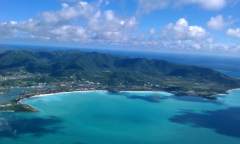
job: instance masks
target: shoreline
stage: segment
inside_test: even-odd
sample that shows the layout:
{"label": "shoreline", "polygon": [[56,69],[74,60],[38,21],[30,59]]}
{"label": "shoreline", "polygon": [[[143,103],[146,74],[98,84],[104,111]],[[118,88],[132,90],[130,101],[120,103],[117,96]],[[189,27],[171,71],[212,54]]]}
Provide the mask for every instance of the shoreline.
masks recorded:
{"label": "shoreline", "polygon": [[233,89],[227,90],[225,94],[218,94],[217,97],[224,97],[229,94],[235,91],[240,91],[240,88],[235,88],[237,89]]}
{"label": "shoreline", "polygon": [[240,88],[235,88],[237,89],[231,89],[226,92],[239,91],[240,91]]}
{"label": "shoreline", "polygon": [[22,101],[26,99],[36,98],[45,97],[56,95],[61,94],[77,93],[82,93],[97,92],[105,92],[105,90],[86,90],[82,91],[78,90],[80,91],[71,91],[67,92],[69,91],[63,92],[57,92],[44,94],[40,94],[27,97],[24,97],[18,100],[17,102],[21,104],[22,104]]}
{"label": "shoreline", "polygon": [[91,90],[87,91],[89,90],[86,90],[82,91],[76,91],[62,92],[51,93],[47,94],[43,94],[35,95],[31,97],[28,98],[37,97],[43,97],[55,95],[59,94],[63,94],[76,93],[82,93],[97,92],[108,92],[104,90]]}
{"label": "shoreline", "polygon": [[[107,90],[86,90],[80,91],[82,90],[78,90],[76,91],[62,92],[58,92],[46,94],[42,94],[34,95],[29,97],[25,97],[21,99],[20,98],[17,102],[21,104],[23,104],[23,100],[28,99],[35,98],[46,97],[60,94],[64,94],[77,93],[84,93],[99,92],[106,93],[109,91]],[[140,91],[142,90],[137,91],[139,90],[134,91],[130,90],[132,91],[118,91],[121,92],[138,93],[161,93],[166,94],[170,96],[173,96],[174,94],[164,91],[146,91],[144,90]]]}
{"label": "shoreline", "polygon": [[[80,91],[82,90],[77,90],[75,91],[71,91],[67,92],[69,91],[63,92],[57,92],[53,93],[43,94],[34,95],[29,97],[25,97],[19,100],[18,102],[22,103],[20,102],[25,99],[35,98],[44,97],[56,95],[61,94],[79,93],[83,93],[98,92],[103,92],[105,93],[109,91],[107,90],[86,90]],[[137,91],[139,90],[134,91],[130,90],[131,91],[125,90],[127,91],[118,91],[121,92],[138,93],[161,93],[168,94],[170,96],[175,95],[175,94],[165,91],[151,91],[141,90]],[[240,90],[240,88],[235,88],[237,89],[231,89],[225,92],[227,93],[223,94],[225,93],[221,94],[217,94],[216,96],[218,97],[219,96],[224,96],[232,92],[233,91]]]}
{"label": "shoreline", "polygon": [[[28,99],[34,98],[38,98],[52,96],[62,94],[79,93],[89,93],[93,92],[104,93],[111,93],[110,91],[106,90],[95,90],[92,89],[88,90],[81,90],[61,92],[56,92],[43,94],[39,94],[26,97],[22,97],[8,104],[5,104],[1,105],[0,103],[0,107],[4,109],[5,107],[7,111],[8,110],[12,110],[14,112],[16,112],[16,108],[20,109],[21,111],[28,112],[37,112],[37,109],[33,107],[25,102],[24,101]],[[134,93],[142,93],[157,94],[155,93],[162,94],[167,94],[167,96],[179,96],[172,93],[164,91],[158,90],[160,91],[148,90],[130,90],[128,91],[119,91],[119,93],[123,92]],[[225,92],[227,93],[223,94],[218,94],[214,96],[216,98],[212,100],[216,100],[219,98],[227,96],[227,94],[231,93],[231,92],[236,90],[240,90],[240,88],[235,88],[237,89],[231,89]],[[201,97],[204,99],[207,97]]]}
{"label": "shoreline", "polygon": [[[74,91],[64,92],[60,92],[45,94],[34,95],[34,96],[24,98],[22,99],[34,98],[41,97],[45,97],[59,94],[63,94],[76,93],[84,93],[97,92],[101,92],[105,93],[109,91],[107,90],[86,90],[82,91],[80,90],[78,91]],[[146,91],[142,90],[144,91],[138,90],[140,91],[135,90],[137,91],[118,91],[121,92],[138,93],[162,93],[170,95],[174,95],[174,94],[164,91]]]}

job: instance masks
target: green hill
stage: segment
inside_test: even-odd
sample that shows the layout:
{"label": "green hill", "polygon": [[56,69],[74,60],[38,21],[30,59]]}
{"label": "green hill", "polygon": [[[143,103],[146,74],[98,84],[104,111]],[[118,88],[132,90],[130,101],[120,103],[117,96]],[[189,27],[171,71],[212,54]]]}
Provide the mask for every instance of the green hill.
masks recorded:
{"label": "green hill", "polygon": [[42,83],[48,86],[54,86],[56,90],[60,84],[65,85],[66,90],[72,90],[81,88],[86,83],[90,85],[89,87],[93,89],[131,90],[164,90],[179,95],[187,95],[211,97],[212,96],[221,93],[225,93],[227,90],[240,87],[240,81],[236,79],[227,76],[221,73],[207,68],[203,68],[195,66],[189,66],[170,63],[166,61],[140,58],[136,58],[118,57],[106,54],[96,53],[94,52],[90,53],[75,51],[53,51],[49,52],[45,51],[40,51],[36,52],[30,51],[15,51],[8,51],[0,53],[0,75],[3,79],[0,79],[0,89],[6,89],[15,86],[25,87],[36,86]]}

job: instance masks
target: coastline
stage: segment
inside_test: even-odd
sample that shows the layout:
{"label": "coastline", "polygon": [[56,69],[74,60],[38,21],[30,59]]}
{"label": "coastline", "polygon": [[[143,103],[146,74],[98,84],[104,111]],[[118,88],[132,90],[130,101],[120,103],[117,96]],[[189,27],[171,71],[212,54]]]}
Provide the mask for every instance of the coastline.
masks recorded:
{"label": "coastline", "polygon": [[231,89],[226,92],[240,91],[240,88],[235,88],[237,89]]}
{"label": "coastline", "polygon": [[[101,92],[105,93],[109,91],[107,90],[78,90],[76,91],[71,91],[63,92],[59,92],[44,94],[34,95],[29,97],[25,97],[21,99],[20,99],[16,102],[22,103],[23,100],[33,98],[45,97],[61,94],[79,93],[84,93],[97,92]],[[131,91],[125,90],[127,91],[118,91],[121,92],[138,93],[161,93],[167,94],[170,96],[176,95],[175,94],[165,91],[149,91],[141,90],[137,91],[139,90],[134,91],[130,90]],[[240,88],[235,88],[237,89],[231,89],[222,94],[217,94],[216,97],[220,96],[224,96],[232,92],[233,91],[240,90]]]}
{"label": "coastline", "polygon": [[[107,93],[110,91],[106,90],[84,90],[80,91],[82,90],[78,90],[76,91],[72,91],[62,92],[58,92],[46,94],[32,95],[34,96],[24,97],[22,98],[17,100],[17,104],[22,105],[26,105],[28,109],[32,110],[29,112],[36,112],[38,111],[37,108],[34,107],[26,103],[24,103],[24,99],[25,100],[29,99],[34,98],[32,99],[36,98],[47,97],[57,95],[63,94],[78,93],[90,93],[94,92],[103,93]],[[153,94],[157,93],[162,94],[167,94],[169,96],[174,96],[174,94],[164,91],[154,91],[138,90],[134,91],[130,90],[132,91],[119,91],[119,93],[147,93]]]}
{"label": "coastline", "polygon": [[78,90],[80,91],[76,91],[62,92],[58,92],[45,94],[41,94],[35,95],[28,97],[24,97],[18,100],[17,99],[17,103],[24,104],[23,101],[27,99],[35,98],[46,97],[60,94],[64,94],[75,93],[82,93],[97,92],[108,92],[105,90],[86,90],[82,91]]}
{"label": "coastline", "polygon": [[[107,90],[86,90],[80,91],[82,90],[77,90],[77,91],[61,92],[57,92],[53,93],[45,94],[34,95],[29,97],[23,97],[23,98],[18,100],[17,103],[24,104],[23,101],[27,99],[36,98],[45,97],[57,95],[62,94],[78,93],[84,93],[99,92],[106,93],[109,91]],[[173,96],[174,94],[164,91],[146,91],[142,90],[144,91],[138,90],[140,91],[135,90],[137,91],[118,91],[120,92],[135,93],[159,93],[166,94],[170,96]]]}
{"label": "coastline", "polygon": [[39,97],[43,97],[55,95],[59,94],[63,94],[76,93],[82,93],[97,92],[108,92],[105,90],[86,90],[82,91],[76,91],[62,92],[51,93],[47,94],[43,94],[35,95],[31,97],[28,98],[31,98],[36,97],[34,98]]}
{"label": "coastline", "polygon": [[[26,97],[20,100],[31,98],[45,97],[50,96],[61,94],[77,93],[86,93],[97,92],[101,92],[105,93],[109,91],[107,90],[82,90],[84,91],[78,90],[80,91],[76,91],[62,92],[58,92],[54,93],[44,94],[35,95],[30,97]],[[118,91],[121,92],[136,93],[161,93],[171,95],[175,95],[173,94],[168,92],[162,91],[139,91],[141,90],[137,91],[137,90],[135,91]]]}
{"label": "coastline", "polygon": [[240,88],[234,88],[236,89],[231,89],[226,91],[226,93],[218,94],[217,93],[216,97],[220,97],[225,96],[232,92],[236,91],[240,91]]}
{"label": "coastline", "polygon": [[[20,111],[23,112],[37,112],[38,110],[30,105],[24,102],[25,100],[33,98],[38,98],[51,96],[63,94],[78,93],[89,93],[94,92],[103,93],[107,93],[107,92],[111,93],[111,91],[105,90],[98,90],[91,89],[87,90],[65,91],[61,91],[57,92],[33,95],[23,96],[13,101],[8,104],[2,105],[0,105],[0,108],[4,110],[2,111],[10,110],[14,112]],[[141,93],[157,94],[155,93],[162,94],[166,94],[169,96],[179,96],[175,94],[170,92],[164,91],[158,90],[160,91],[148,90],[127,90],[125,91],[119,91],[115,93],[134,93],[132,94]],[[226,91],[226,93],[214,95],[214,96],[215,97],[210,99],[215,100],[222,97],[226,97],[225,96],[233,91],[240,90],[240,88],[235,88],[237,89],[231,89]],[[203,97],[201,98],[205,98],[209,99],[211,98]]]}

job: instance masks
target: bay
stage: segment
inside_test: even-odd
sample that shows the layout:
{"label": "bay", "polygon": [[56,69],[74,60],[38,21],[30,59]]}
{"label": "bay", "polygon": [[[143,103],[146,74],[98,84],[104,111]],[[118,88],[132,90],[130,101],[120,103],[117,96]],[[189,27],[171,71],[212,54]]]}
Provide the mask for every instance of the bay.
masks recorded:
{"label": "bay", "polygon": [[[40,111],[36,113],[0,113],[0,144],[6,144],[47,143],[66,144],[123,144],[130,144],[134,143],[143,144],[157,144],[161,143],[176,144],[180,143],[191,144],[213,143],[224,144],[240,144],[240,115],[240,105],[239,100],[240,94],[240,90],[233,90],[226,96],[222,96],[216,101],[212,101],[201,98],[191,97],[177,97],[168,93],[162,92],[122,92],[119,94],[114,94],[103,91],[77,92],[67,93],[62,93],[28,99],[24,100],[24,103],[29,104]],[[158,102],[150,101],[142,97],[149,97],[154,95],[160,98]],[[130,96],[138,96],[133,99]]]}

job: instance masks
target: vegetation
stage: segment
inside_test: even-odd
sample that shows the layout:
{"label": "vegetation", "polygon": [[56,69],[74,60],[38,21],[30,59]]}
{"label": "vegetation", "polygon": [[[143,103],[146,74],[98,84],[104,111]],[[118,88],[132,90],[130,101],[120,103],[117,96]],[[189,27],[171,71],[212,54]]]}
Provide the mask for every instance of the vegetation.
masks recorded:
{"label": "vegetation", "polygon": [[226,92],[227,90],[240,87],[240,81],[236,79],[227,76],[221,73],[207,68],[203,68],[195,66],[189,66],[170,63],[166,61],[140,58],[134,58],[120,57],[92,52],[93,53],[88,53],[76,51],[41,51],[19,50],[11,50],[0,53],[0,91],[3,92],[15,87],[19,87],[28,89],[18,99],[38,94],[65,91],[79,90],[100,89],[105,89],[110,91],[131,90],[162,90],[173,93],[177,95],[181,95],[202,96],[210,98],[217,94]]}

